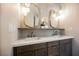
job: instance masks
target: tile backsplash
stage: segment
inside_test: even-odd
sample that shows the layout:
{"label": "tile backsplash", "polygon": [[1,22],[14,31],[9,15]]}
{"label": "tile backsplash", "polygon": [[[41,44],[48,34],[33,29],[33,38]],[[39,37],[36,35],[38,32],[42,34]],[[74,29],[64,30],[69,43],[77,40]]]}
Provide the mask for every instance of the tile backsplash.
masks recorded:
{"label": "tile backsplash", "polygon": [[[52,30],[54,29],[50,30],[45,30],[47,29],[43,30],[45,29],[41,30],[33,30],[35,29],[31,30],[24,30],[26,29],[22,30],[18,29],[18,39],[21,39],[29,37],[45,37],[49,36],[58,35],[59,34],[60,35],[64,35],[65,32],[64,29],[56,29]],[[59,33],[58,34],[58,32],[59,32]]]}

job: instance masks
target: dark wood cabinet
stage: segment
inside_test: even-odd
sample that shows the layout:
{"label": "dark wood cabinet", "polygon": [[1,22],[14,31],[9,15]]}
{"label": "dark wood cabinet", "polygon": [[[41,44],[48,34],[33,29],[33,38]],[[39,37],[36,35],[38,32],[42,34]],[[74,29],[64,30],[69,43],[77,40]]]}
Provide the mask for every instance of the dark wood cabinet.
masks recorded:
{"label": "dark wood cabinet", "polygon": [[48,45],[48,56],[59,56],[59,41],[52,41],[54,42],[49,42]]}
{"label": "dark wood cabinet", "polygon": [[66,40],[61,40],[60,43],[60,56],[72,56],[72,40],[70,39]]}
{"label": "dark wood cabinet", "polygon": [[34,56],[34,52],[33,45],[24,45],[26,46],[22,46],[14,47],[13,50],[14,51],[13,54],[15,56]]}
{"label": "dark wood cabinet", "polygon": [[47,56],[47,48],[43,48],[35,50],[35,56]]}
{"label": "dark wood cabinet", "polygon": [[15,47],[13,48],[14,52],[14,54],[12,55],[17,56],[42,56],[40,55],[44,56],[47,56],[47,43],[39,43],[41,44],[36,44],[23,46]]}
{"label": "dark wood cabinet", "polygon": [[71,56],[72,54],[72,39],[66,39],[64,40],[54,41],[50,42],[42,43],[30,45],[21,46],[15,47],[13,47],[13,55],[16,56]]}
{"label": "dark wood cabinet", "polygon": [[34,52],[35,56],[47,56],[47,43],[42,43],[38,44],[34,44],[33,47],[34,45]]}
{"label": "dark wood cabinet", "polygon": [[17,55],[21,56],[34,56],[34,51],[25,51],[27,52],[23,52]]}

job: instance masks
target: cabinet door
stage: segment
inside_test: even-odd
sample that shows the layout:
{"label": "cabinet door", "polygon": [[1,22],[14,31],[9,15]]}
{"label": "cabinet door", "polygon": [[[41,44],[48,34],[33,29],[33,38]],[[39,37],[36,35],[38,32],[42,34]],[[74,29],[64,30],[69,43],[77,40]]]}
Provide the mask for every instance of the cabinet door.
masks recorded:
{"label": "cabinet door", "polygon": [[43,48],[35,50],[35,56],[47,56],[47,48]]}
{"label": "cabinet door", "polygon": [[24,52],[17,54],[20,56],[34,56],[34,51],[32,50]]}
{"label": "cabinet door", "polygon": [[59,41],[55,41],[53,42],[49,42],[48,45],[48,56],[59,56]]}
{"label": "cabinet door", "polygon": [[53,47],[48,47],[48,56],[59,56],[59,46],[51,46]]}
{"label": "cabinet door", "polygon": [[23,46],[15,47],[13,49],[13,55],[16,56],[33,56],[34,54],[34,50],[32,45],[27,45],[29,46],[25,45],[27,46]]}
{"label": "cabinet door", "polygon": [[72,54],[72,40],[68,39],[70,40],[66,39],[68,40],[64,40],[60,41],[60,56],[71,56]]}
{"label": "cabinet door", "polygon": [[35,44],[34,47],[35,56],[47,56],[47,43],[41,43],[39,44]]}

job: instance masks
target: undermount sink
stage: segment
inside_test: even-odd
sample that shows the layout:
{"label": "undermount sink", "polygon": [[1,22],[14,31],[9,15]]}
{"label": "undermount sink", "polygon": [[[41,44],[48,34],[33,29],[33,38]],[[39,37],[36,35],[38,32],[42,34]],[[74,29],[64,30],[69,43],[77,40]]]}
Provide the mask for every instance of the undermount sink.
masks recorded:
{"label": "undermount sink", "polygon": [[55,38],[63,37],[60,35],[55,35],[55,36],[43,37],[39,37],[39,39],[43,39],[46,38],[44,39],[48,38],[50,39]]}
{"label": "undermount sink", "polygon": [[41,37],[28,37],[30,38],[25,38],[20,40],[27,40],[28,41],[33,40],[37,40]]}

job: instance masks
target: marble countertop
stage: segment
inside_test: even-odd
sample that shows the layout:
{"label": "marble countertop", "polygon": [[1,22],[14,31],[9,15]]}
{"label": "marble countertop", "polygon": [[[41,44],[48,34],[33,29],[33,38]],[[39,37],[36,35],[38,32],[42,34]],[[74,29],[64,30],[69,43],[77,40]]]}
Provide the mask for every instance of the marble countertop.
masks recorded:
{"label": "marble countertop", "polygon": [[14,42],[12,44],[13,47],[21,46],[25,45],[29,45],[34,44],[47,42],[59,40],[63,40],[67,39],[74,38],[73,36],[61,36],[55,35],[57,36],[45,37],[32,37],[23,39],[17,40]]}

